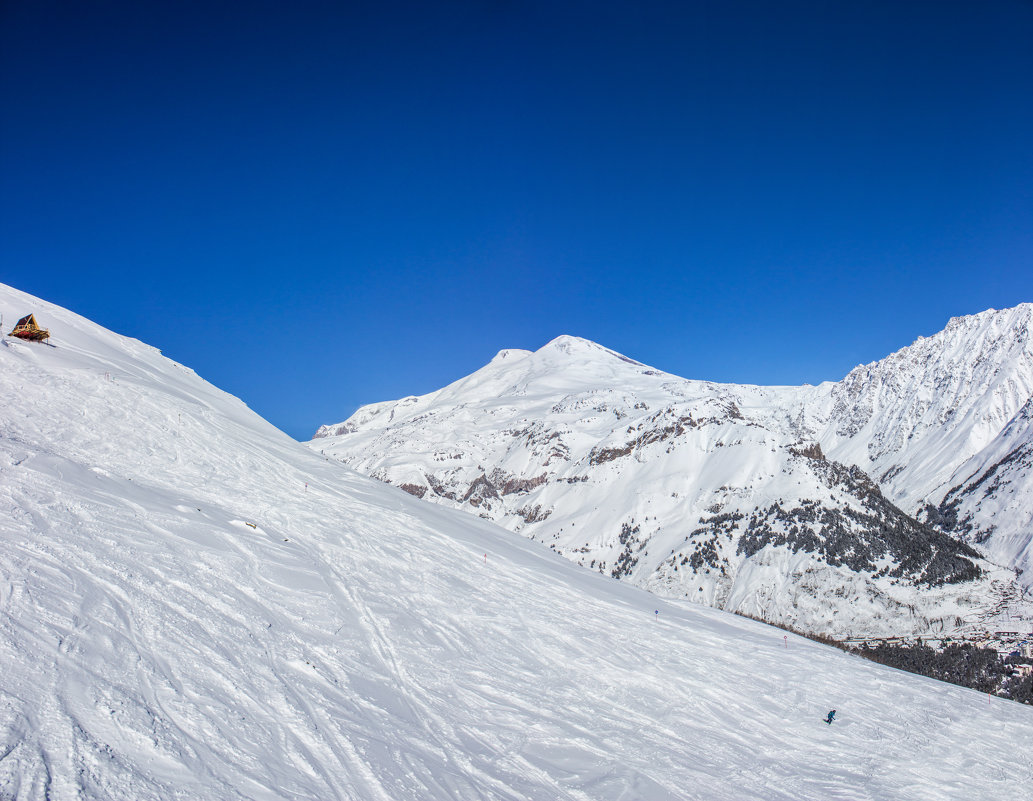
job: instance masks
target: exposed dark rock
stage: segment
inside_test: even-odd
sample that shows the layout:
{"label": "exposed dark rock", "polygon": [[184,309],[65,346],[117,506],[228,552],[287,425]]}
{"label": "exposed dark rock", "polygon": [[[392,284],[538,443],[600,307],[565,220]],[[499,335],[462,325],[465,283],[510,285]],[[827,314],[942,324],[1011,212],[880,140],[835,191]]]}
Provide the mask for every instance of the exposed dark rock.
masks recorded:
{"label": "exposed dark rock", "polygon": [[516,512],[519,516],[523,518],[527,523],[531,523],[543,521],[551,515],[552,509],[548,508],[544,509],[538,504],[533,507],[523,507]]}
{"label": "exposed dark rock", "polygon": [[[815,553],[829,564],[879,576],[884,575],[930,586],[974,580],[982,574],[975,561],[980,555],[969,546],[909,516],[887,500],[867,475],[857,468],[826,461],[818,463],[829,486],[842,488],[863,502],[864,508],[860,510],[848,506],[826,507],[805,499],[800,505],[786,508],[779,501],[751,514],[737,545],[737,552],[750,557],[767,545],[786,546],[794,552]],[[879,569],[876,563],[888,557],[895,567]]]}
{"label": "exposed dark rock", "polygon": [[788,448],[789,452],[798,456],[821,461],[826,460],[819,443],[813,443],[809,445],[800,445]]}

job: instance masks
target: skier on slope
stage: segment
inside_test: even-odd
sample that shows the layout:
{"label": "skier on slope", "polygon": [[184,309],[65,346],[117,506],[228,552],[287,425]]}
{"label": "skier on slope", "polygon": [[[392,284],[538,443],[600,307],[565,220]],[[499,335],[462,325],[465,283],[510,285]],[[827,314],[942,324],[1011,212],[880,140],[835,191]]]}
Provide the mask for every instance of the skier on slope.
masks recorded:
{"label": "skier on slope", "polygon": [[835,708],[834,710],[830,710],[825,721],[830,726],[834,719],[836,712]]}

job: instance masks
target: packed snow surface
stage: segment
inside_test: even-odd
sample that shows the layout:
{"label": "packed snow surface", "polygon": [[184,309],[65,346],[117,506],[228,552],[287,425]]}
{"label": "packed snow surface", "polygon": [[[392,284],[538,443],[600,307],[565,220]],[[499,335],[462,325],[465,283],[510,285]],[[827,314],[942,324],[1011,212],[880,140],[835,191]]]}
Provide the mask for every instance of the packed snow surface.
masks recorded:
{"label": "packed snow surface", "polygon": [[9,320],[33,311],[52,335],[51,345],[2,340],[0,362],[0,799],[316,800],[539,799],[708,799],[1028,799],[1033,778],[1033,709],[886,668],[713,608],[657,599],[636,588],[579,568],[545,548],[469,515],[421,503],[292,441],[229,396],[144,344],[113,334],[63,309],[0,285],[0,312]]}

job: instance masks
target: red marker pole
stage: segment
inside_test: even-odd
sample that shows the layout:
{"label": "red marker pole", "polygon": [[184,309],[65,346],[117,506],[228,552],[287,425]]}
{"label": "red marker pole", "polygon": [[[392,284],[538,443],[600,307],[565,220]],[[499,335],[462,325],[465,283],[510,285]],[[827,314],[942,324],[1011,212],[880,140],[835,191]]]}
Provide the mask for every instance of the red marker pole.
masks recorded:
{"label": "red marker pole", "polygon": [[788,639],[787,635],[784,635],[785,647],[787,650],[788,648]]}

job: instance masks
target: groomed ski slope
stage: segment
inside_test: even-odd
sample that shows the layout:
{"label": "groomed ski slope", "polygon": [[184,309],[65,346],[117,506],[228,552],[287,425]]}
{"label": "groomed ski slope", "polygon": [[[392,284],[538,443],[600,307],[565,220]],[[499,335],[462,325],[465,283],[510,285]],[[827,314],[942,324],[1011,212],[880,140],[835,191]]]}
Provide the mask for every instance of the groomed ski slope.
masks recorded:
{"label": "groomed ski slope", "polygon": [[[574,565],[541,546],[463,513],[431,506],[356,474],[289,439],[230,397],[144,344],[118,336],[56,307],[0,285],[0,310],[8,321],[34,311],[56,347],[3,339],[0,359],[0,799],[296,799],[415,800],[442,799],[708,799],[1029,799],[1033,782],[1033,709],[886,668],[717,610],[666,601]],[[821,722],[830,708],[839,710],[833,726]]]}

